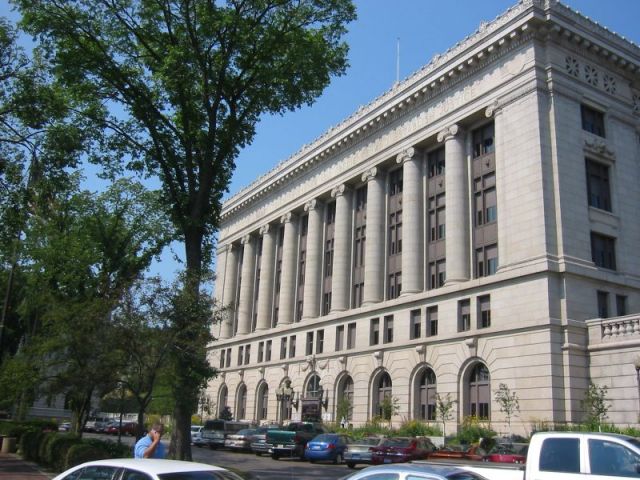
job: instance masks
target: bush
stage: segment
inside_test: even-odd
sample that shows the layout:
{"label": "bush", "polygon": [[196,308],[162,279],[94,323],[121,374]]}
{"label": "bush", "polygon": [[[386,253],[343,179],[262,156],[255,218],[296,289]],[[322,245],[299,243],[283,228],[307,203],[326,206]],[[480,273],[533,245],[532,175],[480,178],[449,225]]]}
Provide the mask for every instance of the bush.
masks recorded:
{"label": "bush", "polygon": [[104,450],[108,454],[108,458],[124,458],[132,456],[132,447],[128,445],[122,444],[118,444],[115,442],[108,441],[104,441],[99,439],[87,439],[83,440],[83,444],[90,445],[98,449]]}
{"label": "bush", "polygon": [[441,436],[442,433],[439,427],[435,427],[426,423],[422,422],[418,420],[411,420],[403,423],[400,427],[398,431],[398,435],[405,436]]}
{"label": "bush", "polygon": [[470,417],[465,417],[456,437],[457,443],[464,444],[471,444],[479,441],[480,438],[489,439],[496,436],[496,432],[492,430],[488,425],[483,425],[476,416],[468,416]]}
{"label": "bush", "polygon": [[38,449],[38,462],[48,466],[52,466],[52,462],[50,456],[50,444],[53,440],[58,434],[57,432],[43,432]]}
{"label": "bush", "polygon": [[70,468],[85,462],[104,459],[108,458],[112,458],[108,450],[100,446],[86,442],[71,445],[67,453],[65,461],[65,468]]}
{"label": "bush", "polygon": [[65,460],[69,449],[74,445],[81,443],[81,438],[74,434],[59,434],[52,440],[48,444],[46,457],[50,461],[46,463],[57,471],[62,471],[66,469]]}
{"label": "bush", "polygon": [[22,455],[26,460],[37,461],[38,457],[38,452],[40,443],[42,438],[44,434],[41,430],[37,429],[30,428],[30,429],[25,430],[21,436],[20,442],[19,444]]}

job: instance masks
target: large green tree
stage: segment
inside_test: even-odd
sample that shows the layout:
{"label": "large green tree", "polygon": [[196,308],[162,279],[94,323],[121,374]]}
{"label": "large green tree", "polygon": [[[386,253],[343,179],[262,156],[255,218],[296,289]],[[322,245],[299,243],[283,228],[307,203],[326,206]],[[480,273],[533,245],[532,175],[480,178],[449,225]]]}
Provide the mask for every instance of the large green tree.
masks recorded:
{"label": "large green tree", "polygon": [[[312,102],[328,84],[332,75],[343,75],[347,65],[347,46],[342,40],[346,24],[356,17],[351,0],[176,0],[154,1],[130,0],[12,0],[20,8],[25,29],[38,37],[57,66],[56,73],[80,98],[104,100],[113,114],[94,120],[109,129],[102,146],[127,153],[125,167],[145,172],[161,180],[165,203],[170,207],[171,217],[184,242],[186,264],[185,301],[197,301],[203,277],[211,258],[212,236],[218,224],[222,196],[227,187],[238,151],[253,140],[256,124],[264,113],[281,113]],[[174,356],[176,402],[172,443],[176,458],[191,459],[189,423],[203,379],[192,368],[193,358],[205,358],[206,346],[199,341],[207,336],[200,331],[207,326],[198,308],[180,320],[178,342],[184,346],[183,354]]]}

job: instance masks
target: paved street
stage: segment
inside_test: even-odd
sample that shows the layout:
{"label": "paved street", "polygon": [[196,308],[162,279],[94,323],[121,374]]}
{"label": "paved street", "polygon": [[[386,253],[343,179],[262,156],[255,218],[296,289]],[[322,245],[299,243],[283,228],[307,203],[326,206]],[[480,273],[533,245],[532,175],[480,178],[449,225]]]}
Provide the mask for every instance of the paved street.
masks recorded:
{"label": "paved street", "polygon": [[[323,463],[313,464],[295,459],[287,459],[273,460],[268,456],[259,457],[250,453],[241,453],[224,450],[212,450],[206,447],[200,448],[192,446],[192,455],[194,461],[222,466],[249,472],[258,480],[335,480],[343,477],[354,471],[345,465],[333,465],[329,463]],[[117,441],[117,437],[85,433],[85,438],[96,438]],[[132,437],[122,437],[123,442],[129,444],[133,442]]]}

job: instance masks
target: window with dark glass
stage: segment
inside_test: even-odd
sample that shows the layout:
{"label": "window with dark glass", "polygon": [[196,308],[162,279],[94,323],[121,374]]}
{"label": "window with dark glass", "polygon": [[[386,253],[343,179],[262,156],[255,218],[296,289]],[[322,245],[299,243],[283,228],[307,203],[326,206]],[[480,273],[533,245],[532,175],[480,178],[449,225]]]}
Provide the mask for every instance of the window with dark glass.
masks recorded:
{"label": "window with dark glass", "polygon": [[441,148],[429,153],[427,158],[427,162],[428,176],[430,178],[441,175],[445,173],[445,148]]}
{"label": "window with dark glass", "polygon": [[495,173],[492,172],[474,179],[475,226],[479,226],[497,221],[497,202],[495,182]]}
{"label": "window with dark glass", "polygon": [[324,330],[318,330],[316,333],[316,354],[322,354],[324,349]]}
{"label": "window with dark glass", "polygon": [[605,137],[604,114],[592,108],[585,105],[581,105],[582,129],[593,134],[597,135],[601,137]]}
{"label": "window with dark glass", "polygon": [[402,280],[402,276],[401,272],[396,272],[389,275],[388,282],[388,299],[393,299],[399,297],[401,292]]}
{"label": "window with dark glass", "polygon": [[494,126],[493,122],[473,131],[472,139],[473,141],[473,158],[494,152]]}
{"label": "window with dark glass", "polygon": [[293,335],[289,337],[289,358],[291,358],[295,357],[296,353],[296,337],[297,336]]}
{"label": "window with dark glass", "polygon": [[380,339],[380,323],[378,318],[375,318],[370,320],[370,345],[376,345],[379,343]]}
{"label": "window with dark glass", "polygon": [[615,239],[611,237],[595,232],[591,232],[591,241],[592,259],[596,266],[613,270],[616,270],[615,245]]}
{"label": "window with dark glass", "polygon": [[477,364],[473,369],[470,376],[469,385],[469,399],[468,412],[471,416],[475,416],[486,421],[490,418],[490,405],[491,401],[490,380],[489,372],[486,366],[482,364]]}
{"label": "window with dark glass", "polygon": [[491,314],[490,295],[486,295],[478,297],[478,328],[487,328],[491,326]]}
{"label": "window with dark glass", "polygon": [[305,354],[310,356],[313,352],[314,337],[314,333],[312,332],[307,332],[306,337],[306,350]]}
{"label": "window with dark glass", "polygon": [[244,346],[240,346],[238,350],[238,354],[237,365],[239,365],[239,366],[243,364],[244,354]]}
{"label": "window with dark glass", "polygon": [[281,340],[280,359],[285,359],[287,355],[287,337],[283,337]]}
{"label": "window with dark glass", "polygon": [[362,306],[364,285],[364,269],[366,241],[366,215],[367,193],[367,184],[355,190],[354,230],[353,247],[352,295],[351,302],[353,309]]}
{"label": "window with dark glass", "polygon": [[418,396],[419,402],[417,414],[417,418],[421,420],[430,421],[436,420],[436,376],[432,369],[426,368],[419,377],[419,389]]}
{"label": "window with dark glass", "polygon": [[470,300],[468,299],[458,301],[458,317],[459,315],[458,324],[458,331],[466,331],[470,330],[471,325],[470,308]]}
{"label": "window with dark glass", "polygon": [[421,309],[417,309],[410,312],[410,339],[415,339],[421,337]]}
{"label": "window with dark glass", "polygon": [[349,323],[347,326],[347,349],[351,349],[355,348],[356,334],[356,324],[355,322],[353,323]]}
{"label": "window with dark glass", "polygon": [[394,318],[391,314],[390,316],[384,316],[384,328],[383,343],[393,343],[393,330]]}
{"label": "window with dark glass", "polygon": [[609,310],[608,306],[609,300],[609,293],[604,291],[597,291],[597,295],[598,313],[599,318],[609,318]]}
{"label": "window with dark glass", "polygon": [[246,365],[250,363],[250,359],[251,345],[246,345],[245,347],[244,364]]}
{"label": "window with dark glass", "polygon": [[335,351],[340,351],[343,349],[344,341],[345,329],[344,325],[341,325],[336,327],[336,336]]}
{"label": "window with dark glass", "polygon": [[220,363],[219,367],[222,368],[226,367],[225,366],[225,351],[223,348],[220,352]]}
{"label": "window with dark glass", "polygon": [[264,359],[264,342],[259,342],[258,347],[258,356],[257,361],[258,363],[262,363]]}
{"label": "window with dark glass", "polygon": [[266,342],[265,361],[267,362],[271,361],[271,350],[272,342],[273,341],[269,340]]}
{"label": "window with dark glass", "polygon": [[623,295],[616,295],[616,306],[617,316],[623,316],[627,315],[627,296]]}
{"label": "window with dark glass", "polygon": [[494,245],[488,245],[477,248],[475,252],[476,260],[476,278],[493,275],[497,272],[498,264],[498,258],[497,245],[493,244]]}
{"label": "window with dark glass", "polygon": [[428,287],[430,290],[444,286],[446,279],[446,261],[443,259],[438,261],[430,262],[428,265],[429,274],[428,279]]}
{"label": "window with dark glass", "polygon": [[438,333],[438,306],[427,307],[427,336],[431,337],[432,336],[436,336]]}
{"label": "window with dark glass", "polygon": [[228,368],[231,364],[231,348],[230,348],[226,350],[226,365]]}
{"label": "window with dark glass", "polygon": [[609,170],[608,166],[587,158],[586,162],[587,184],[588,202],[589,206],[608,211],[612,211],[611,204]]}
{"label": "window with dark glass", "polygon": [[428,206],[429,232],[429,242],[431,243],[445,239],[445,229],[446,219],[445,202],[446,198],[444,193],[442,193],[429,198]]}

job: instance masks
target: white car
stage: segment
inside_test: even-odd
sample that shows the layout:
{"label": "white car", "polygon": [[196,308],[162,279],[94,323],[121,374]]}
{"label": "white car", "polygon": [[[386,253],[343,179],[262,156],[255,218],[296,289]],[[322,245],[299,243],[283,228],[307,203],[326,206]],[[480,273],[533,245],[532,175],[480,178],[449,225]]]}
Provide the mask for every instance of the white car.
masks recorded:
{"label": "white car", "polygon": [[173,460],[155,459],[136,459],[127,458],[123,459],[110,459],[88,462],[74,467],[57,476],[52,480],[83,480],[106,479],[141,480],[243,480],[240,476],[221,467],[200,463]]}
{"label": "white car", "polygon": [[205,445],[205,443],[202,438],[201,432],[203,428],[203,426],[191,426],[191,443],[196,446],[200,446]]}

